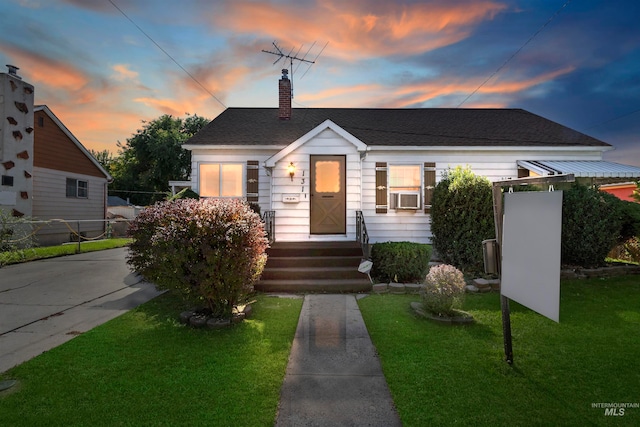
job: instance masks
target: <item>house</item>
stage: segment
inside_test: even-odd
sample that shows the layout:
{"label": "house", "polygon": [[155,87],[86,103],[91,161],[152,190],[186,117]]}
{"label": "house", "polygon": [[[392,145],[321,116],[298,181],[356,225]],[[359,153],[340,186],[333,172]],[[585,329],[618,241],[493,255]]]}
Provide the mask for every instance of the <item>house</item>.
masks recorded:
{"label": "house", "polygon": [[143,208],[132,204],[127,200],[122,199],[121,197],[115,196],[107,196],[107,203],[108,207],[107,210],[107,218],[134,219],[137,215]]}
{"label": "house", "polygon": [[24,216],[47,223],[38,225],[37,239],[40,245],[56,244],[73,240],[76,233],[89,238],[101,235],[106,231],[107,185],[112,179],[108,173],[46,105],[34,106],[33,87],[17,76],[17,67],[9,67],[9,73],[0,73],[0,93],[2,113],[0,148],[2,183],[0,190],[0,208],[10,211],[15,216]]}
{"label": "house", "polygon": [[617,197],[622,200],[632,202],[637,202],[639,201],[633,198],[633,194],[638,188],[635,182],[623,182],[619,183],[607,184],[599,186],[600,190],[607,192]]}
{"label": "house", "polygon": [[204,197],[241,197],[260,206],[262,212],[274,212],[274,239],[280,242],[355,241],[359,223],[363,218],[371,242],[398,241],[430,242],[430,205],[433,189],[446,169],[469,165],[475,174],[486,176],[491,181],[530,176],[573,173],[578,177],[640,178],[640,168],[602,161],[603,153],[614,148],[606,143],[521,109],[451,109],[291,108],[291,84],[285,69],[279,83],[279,108],[228,108],[184,144],[192,153],[192,189]]}

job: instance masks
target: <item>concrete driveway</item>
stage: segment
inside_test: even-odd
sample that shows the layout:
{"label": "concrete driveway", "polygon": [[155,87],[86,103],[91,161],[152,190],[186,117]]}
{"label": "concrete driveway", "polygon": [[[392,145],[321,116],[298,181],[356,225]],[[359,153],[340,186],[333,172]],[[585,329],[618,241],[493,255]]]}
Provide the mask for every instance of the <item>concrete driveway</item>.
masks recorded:
{"label": "concrete driveway", "polygon": [[42,260],[0,268],[0,373],[5,371],[69,340],[159,295],[154,285],[145,282],[138,276],[132,273],[126,263],[127,248],[114,249]]}

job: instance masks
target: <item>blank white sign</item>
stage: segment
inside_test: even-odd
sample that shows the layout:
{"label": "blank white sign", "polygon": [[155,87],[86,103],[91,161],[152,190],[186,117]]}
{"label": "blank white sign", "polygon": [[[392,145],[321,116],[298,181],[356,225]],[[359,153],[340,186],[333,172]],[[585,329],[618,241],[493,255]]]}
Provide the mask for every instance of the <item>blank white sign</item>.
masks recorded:
{"label": "blank white sign", "polygon": [[553,192],[530,192],[506,193],[504,199],[504,217],[502,251],[501,294],[559,323],[561,242],[562,208],[562,191]]}

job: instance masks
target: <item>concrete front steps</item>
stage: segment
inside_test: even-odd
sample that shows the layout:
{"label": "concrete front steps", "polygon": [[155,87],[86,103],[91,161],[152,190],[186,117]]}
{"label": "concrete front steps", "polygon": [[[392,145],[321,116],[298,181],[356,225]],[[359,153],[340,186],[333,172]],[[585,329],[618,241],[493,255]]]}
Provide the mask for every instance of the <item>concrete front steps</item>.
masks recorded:
{"label": "concrete front steps", "polygon": [[268,259],[260,281],[255,285],[255,289],[262,292],[319,293],[348,293],[367,292],[371,291],[372,287],[367,275],[357,271],[363,256],[360,245],[356,242],[275,242],[267,251]]}

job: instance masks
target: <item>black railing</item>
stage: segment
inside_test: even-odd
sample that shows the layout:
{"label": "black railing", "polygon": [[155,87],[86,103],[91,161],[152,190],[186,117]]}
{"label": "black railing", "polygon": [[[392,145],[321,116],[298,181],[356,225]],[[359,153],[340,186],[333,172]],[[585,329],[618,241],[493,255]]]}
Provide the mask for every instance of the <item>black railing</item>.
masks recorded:
{"label": "black railing", "polygon": [[265,229],[269,243],[273,243],[275,240],[275,211],[271,210],[267,210],[269,211],[264,211],[262,215],[262,219],[264,223]]}
{"label": "black railing", "polygon": [[360,243],[363,253],[364,259],[369,259],[369,237],[366,226],[364,218],[362,211],[358,210],[356,213],[356,238],[358,243]]}

